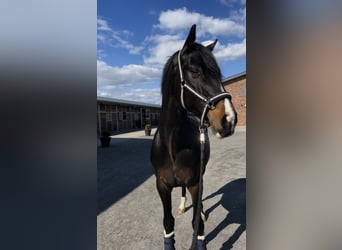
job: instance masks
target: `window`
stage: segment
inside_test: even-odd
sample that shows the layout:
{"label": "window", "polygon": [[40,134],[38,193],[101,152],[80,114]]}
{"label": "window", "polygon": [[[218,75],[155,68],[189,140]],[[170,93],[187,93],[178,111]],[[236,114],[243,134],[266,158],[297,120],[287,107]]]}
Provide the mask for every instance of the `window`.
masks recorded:
{"label": "window", "polygon": [[123,120],[123,112],[118,112],[118,120]]}
{"label": "window", "polygon": [[106,121],[111,121],[112,119],[112,114],[110,113],[106,113]]}

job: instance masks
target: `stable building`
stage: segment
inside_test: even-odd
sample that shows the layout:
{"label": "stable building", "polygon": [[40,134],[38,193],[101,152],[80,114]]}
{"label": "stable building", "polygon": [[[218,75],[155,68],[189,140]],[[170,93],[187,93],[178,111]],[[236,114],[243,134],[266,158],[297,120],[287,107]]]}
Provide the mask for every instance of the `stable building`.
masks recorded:
{"label": "stable building", "polygon": [[147,122],[153,126],[157,126],[160,114],[161,106],[159,105],[149,104],[138,102],[124,100],[112,98],[101,97],[97,96],[97,132],[99,136],[105,131],[112,133],[119,131],[130,129],[143,129]]}

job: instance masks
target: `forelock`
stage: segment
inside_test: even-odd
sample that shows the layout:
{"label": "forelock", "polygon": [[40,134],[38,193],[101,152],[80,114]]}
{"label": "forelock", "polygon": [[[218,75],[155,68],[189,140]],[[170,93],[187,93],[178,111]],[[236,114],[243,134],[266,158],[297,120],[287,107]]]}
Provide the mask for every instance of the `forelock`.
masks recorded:
{"label": "forelock", "polygon": [[222,77],[220,69],[218,65],[214,56],[210,50],[202,45],[197,43],[195,43],[190,47],[191,49],[192,57],[197,60],[200,60],[202,66],[206,72],[208,74],[216,78],[220,78]]}

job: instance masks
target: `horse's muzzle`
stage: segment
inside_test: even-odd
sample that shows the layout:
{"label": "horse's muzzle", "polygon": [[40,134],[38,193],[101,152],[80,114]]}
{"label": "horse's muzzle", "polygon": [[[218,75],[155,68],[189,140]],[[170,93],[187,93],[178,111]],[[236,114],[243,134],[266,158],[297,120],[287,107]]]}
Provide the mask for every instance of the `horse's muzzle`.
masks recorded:
{"label": "horse's muzzle", "polygon": [[221,128],[218,128],[220,129],[214,127],[214,132],[217,138],[221,139],[222,138],[230,136],[234,134],[235,128],[237,121],[237,117],[235,114],[235,117],[231,117],[225,116],[222,118],[221,124]]}

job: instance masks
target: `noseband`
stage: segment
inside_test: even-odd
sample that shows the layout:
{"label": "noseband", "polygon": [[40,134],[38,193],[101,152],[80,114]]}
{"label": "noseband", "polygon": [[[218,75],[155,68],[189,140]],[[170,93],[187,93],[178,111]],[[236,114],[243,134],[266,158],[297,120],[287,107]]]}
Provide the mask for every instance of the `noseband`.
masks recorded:
{"label": "noseband", "polygon": [[205,117],[208,111],[211,110],[215,109],[215,104],[219,101],[226,98],[231,98],[231,95],[222,88],[222,92],[217,95],[210,98],[207,98],[198,93],[197,91],[190,87],[184,78],[182,70],[181,60],[180,59],[181,51],[179,51],[178,56],[178,65],[181,83],[181,104],[184,109],[188,111],[188,110],[185,105],[184,100],[184,87],[203,102],[205,103],[205,105],[203,109],[200,121],[200,125],[199,130],[200,128],[201,134],[200,139],[201,143],[204,143],[204,130],[210,125],[206,122],[205,121]]}

